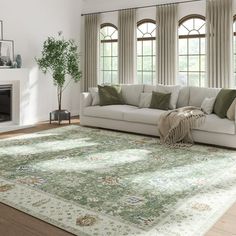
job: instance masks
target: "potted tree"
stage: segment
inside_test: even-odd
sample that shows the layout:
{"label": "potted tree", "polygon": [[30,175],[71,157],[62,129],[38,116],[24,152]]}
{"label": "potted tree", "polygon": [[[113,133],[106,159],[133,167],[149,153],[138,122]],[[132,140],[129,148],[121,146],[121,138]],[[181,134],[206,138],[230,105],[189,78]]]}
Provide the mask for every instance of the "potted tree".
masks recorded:
{"label": "potted tree", "polygon": [[[62,36],[62,32],[58,32],[59,37],[57,39],[53,37],[48,37],[46,41],[45,41],[43,45],[42,56],[41,58],[36,58],[37,64],[44,74],[48,73],[48,72],[52,74],[53,81],[55,86],[57,86],[57,91],[58,109],[50,113],[50,123],[51,119],[56,120],[60,121],[67,118],[70,122],[70,113],[66,110],[62,110],[62,96],[63,92],[67,87],[71,81],[78,82],[81,78],[82,74],[79,68],[79,63],[80,63],[78,51],[78,47],[74,40],[65,40]],[[66,79],[66,75],[70,77],[69,81],[65,85]]]}

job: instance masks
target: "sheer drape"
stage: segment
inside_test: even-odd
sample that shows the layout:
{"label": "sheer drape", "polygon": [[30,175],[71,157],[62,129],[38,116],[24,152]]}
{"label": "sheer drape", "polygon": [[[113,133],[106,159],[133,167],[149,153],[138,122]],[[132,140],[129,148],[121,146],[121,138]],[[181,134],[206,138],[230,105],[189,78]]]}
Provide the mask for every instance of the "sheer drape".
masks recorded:
{"label": "sheer drape", "polygon": [[156,11],[157,17],[157,75],[157,82],[161,84],[171,85],[176,83],[177,67],[177,45],[178,27],[177,8],[177,4],[171,5],[158,6]]}
{"label": "sheer drape", "polygon": [[118,39],[119,67],[119,83],[124,84],[131,84],[135,82],[136,72],[136,26],[137,28],[136,21],[136,10],[134,9],[131,9],[127,10],[123,10],[119,11],[118,35]]}
{"label": "sheer drape", "polygon": [[83,83],[82,88],[83,86],[83,91],[88,91],[88,88],[97,86],[98,82],[99,70],[99,43],[100,21],[100,15],[98,14],[93,14],[89,15],[85,16],[84,32],[85,36],[84,41],[85,39],[84,46],[84,65],[83,79],[82,81]]}
{"label": "sheer drape", "polygon": [[230,87],[233,79],[232,64],[233,55],[232,44],[233,33],[232,24],[233,20],[232,11],[232,0],[207,0],[207,10],[206,14],[207,32],[207,73],[208,77],[209,87],[223,87],[227,88]]}

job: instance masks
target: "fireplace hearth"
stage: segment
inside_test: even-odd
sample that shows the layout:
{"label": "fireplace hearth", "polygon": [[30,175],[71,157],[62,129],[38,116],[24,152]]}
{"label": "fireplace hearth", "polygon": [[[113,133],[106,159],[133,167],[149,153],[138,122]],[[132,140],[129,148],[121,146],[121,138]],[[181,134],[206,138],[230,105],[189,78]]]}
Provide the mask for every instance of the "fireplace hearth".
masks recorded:
{"label": "fireplace hearth", "polygon": [[12,85],[0,85],[0,122],[4,122],[11,121],[12,119]]}

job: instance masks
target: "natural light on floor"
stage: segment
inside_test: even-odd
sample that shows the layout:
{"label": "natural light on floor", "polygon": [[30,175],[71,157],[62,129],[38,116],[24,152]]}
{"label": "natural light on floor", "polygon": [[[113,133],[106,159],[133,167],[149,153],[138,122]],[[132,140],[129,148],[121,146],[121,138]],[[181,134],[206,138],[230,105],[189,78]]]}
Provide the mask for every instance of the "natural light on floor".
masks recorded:
{"label": "natural light on floor", "polygon": [[30,145],[25,144],[22,148],[22,145],[16,145],[10,146],[0,149],[0,155],[11,155],[15,157],[19,156],[20,155],[25,155],[41,153],[52,152],[57,151],[55,152],[69,150],[75,148],[82,147],[95,146],[99,144],[91,141],[90,142],[90,138],[81,138],[79,139],[71,139],[54,141],[50,141],[42,142],[35,144],[28,144]]}
{"label": "natural light on floor", "polygon": [[[230,168],[230,164],[228,165],[223,159],[213,160],[209,159],[207,162],[205,161],[193,163],[186,165],[182,165],[175,167],[167,167],[162,170],[153,171],[149,172],[144,172],[130,176],[126,177],[129,181],[133,183],[133,186],[138,189],[142,187],[143,191],[156,191],[163,192],[168,191],[168,194],[173,194],[179,191],[191,191],[199,186],[209,186],[216,185],[221,180],[217,179],[218,175],[223,173],[225,169]],[[206,164],[206,162],[209,167],[209,171],[207,172],[204,171],[204,167]],[[230,178],[224,181],[236,180],[234,178],[228,177]],[[220,168],[216,168],[217,165]],[[224,166],[224,168],[221,167]]]}
{"label": "natural light on floor", "polygon": [[33,139],[46,137],[55,136],[59,135],[60,134],[50,133],[46,133],[48,134],[42,133],[31,133],[33,134],[20,135],[20,136],[8,138],[8,140],[28,140]]}
{"label": "natural light on floor", "polygon": [[[108,168],[113,166],[122,165],[126,163],[130,163],[146,159],[151,152],[147,150],[141,149],[125,149],[127,150],[109,152],[99,153],[92,154],[85,157],[84,160],[80,160],[72,158],[66,157],[61,157],[57,159],[40,162],[32,166],[33,168],[46,171],[76,171],[97,170],[101,170],[108,171]],[[90,162],[87,161],[90,160]]]}

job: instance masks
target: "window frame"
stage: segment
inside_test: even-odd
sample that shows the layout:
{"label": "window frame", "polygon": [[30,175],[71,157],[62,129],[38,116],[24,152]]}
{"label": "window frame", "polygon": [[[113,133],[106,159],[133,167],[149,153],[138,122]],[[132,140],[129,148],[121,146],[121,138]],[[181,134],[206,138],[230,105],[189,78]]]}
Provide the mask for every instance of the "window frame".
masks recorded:
{"label": "window frame", "polygon": [[[138,70],[138,67],[137,70],[137,74],[140,73],[142,73],[142,83],[140,84],[144,84],[144,72],[151,72],[152,74],[152,84],[153,86],[154,82],[155,79],[153,75],[156,73],[156,70],[153,69],[154,65],[152,66],[152,70],[150,71],[144,70],[143,67],[143,63],[142,64],[142,70]],[[155,25],[156,27],[155,31],[157,36],[157,25],[155,20],[147,18],[146,18],[139,21],[138,20],[137,27],[137,31],[139,30],[138,27],[142,25],[143,24],[147,23],[151,23]],[[157,37],[143,37],[141,38],[137,36],[137,43],[141,41],[141,42],[148,41],[154,41],[155,44],[156,42]],[[138,55],[138,52],[137,55],[137,60],[140,57],[146,57],[143,54],[143,45],[142,47],[142,55]],[[149,56],[153,57],[152,58],[152,59],[157,56],[155,51],[155,53]],[[152,45],[152,53],[153,51],[153,43]],[[142,58],[142,63],[143,61],[143,59]]]}
{"label": "window frame", "polygon": [[[206,33],[204,34],[200,34],[200,31],[199,34],[195,34],[181,35],[178,36],[178,40],[181,39],[187,39],[187,55],[186,53],[187,59],[187,71],[180,71],[178,68],[178,72],[181,73],[187,73],[187,84],[185,85],[189,86],[189,75],[191,72],[194,73],[199,73],[200,76],[199,81],[199,87],[202,87],[201,75],[203,72],[203,70],[201,70],[201,56],[204,55],[205,55],[206,58],[206,52],[205,50],[205,54],[201,54],[201,44],[199,41],[199,54],[191,54],[189,52],[189,39],[201,39],[205,38],[206,40]],[[195,56],[197,55],[199,58],[199,67],[200,65],[199,71],[189,71],[189,56]],[[192,19],[200,19],[204,21],[205,21],[205,28],[206,26],[206,17],[202,15],[196,14],[191,14],[184,17],[179,20],[179,28],[185,22]],[[178,59],[180,55],[181,56],[178,51]],[[205,67],[205,75],[206,73],[206,65]],[[190,30],[188,29],[184,26],[188,31]],[[204,26],[203,24],[202,28]],[[179,63],[178,66],[179,68]],[[182,56],[184,56],[183,54]]]}
{"label": "window frame", "polygon": [[[101,62],[101,58],[103,61],[103,69],[100,68],[100,72],[100,76],[102,73],[103,74],[102,78],[100,77],[100,81],[103,85],[104,83],[104,72],[111,72],[111,77],[110,84],[112,84],[114,83],[113,78],[113,72],[117,72],[117,79],[118,77],[118,67],[117,70],[113,70],[112,67],[112,59],[111,62],[111,70],[104,70],[104,58],[107,57],[112,57],[110,58],[116,57],[117,59],[117,64],[118,62],[118,51],[117,52],[117,56],[113,56],[112,54],[113,50],[112,47],[112,43],[117,43],[118,45],[118,36],[117,39],[106,39],[100,40],[100,46],[103,43],[111,43],[111,56],[104,56],[104,52],[102,55],[101,52],[99,57],[100,59],[100,64]],[[114,28],[117,32],[118,34],[118,27],[115,25],[111,23],[104,23],[100,25],[100,29],[99,36],[101,33],[101,29],[105,28],[106,27],[110,27]],[[117,49],[118,50],[118,46]],[[105,83],[107,83],[106,81]]]}

